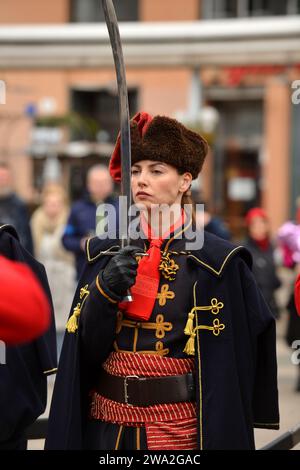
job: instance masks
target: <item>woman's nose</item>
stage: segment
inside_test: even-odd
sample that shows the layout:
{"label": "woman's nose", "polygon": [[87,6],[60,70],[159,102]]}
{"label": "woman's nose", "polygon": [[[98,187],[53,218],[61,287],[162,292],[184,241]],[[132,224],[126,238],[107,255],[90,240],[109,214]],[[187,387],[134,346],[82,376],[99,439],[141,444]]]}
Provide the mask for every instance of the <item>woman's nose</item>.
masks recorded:
{"label": "woman's nose", "polygon": [[138,181],[137,179],[138,186],[147,186],[148,182],[147,181],[147,176],[145,172],[141,171],[138,176]]}

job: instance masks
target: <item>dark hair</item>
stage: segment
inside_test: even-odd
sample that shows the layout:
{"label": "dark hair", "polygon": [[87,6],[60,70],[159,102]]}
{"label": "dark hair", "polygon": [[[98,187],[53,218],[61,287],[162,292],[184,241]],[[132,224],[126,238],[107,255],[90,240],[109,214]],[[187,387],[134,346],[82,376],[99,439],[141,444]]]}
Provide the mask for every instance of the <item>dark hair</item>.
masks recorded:
{"label": "dark hair", "polygon": [[181,202],[181,206],[184,207],[185,204],[188,204],[192,206],[192,221],[194,225],[196,222],[195,206],[192,198],[190,194],[190,190],[188,190],[184,193],[183,194]]}

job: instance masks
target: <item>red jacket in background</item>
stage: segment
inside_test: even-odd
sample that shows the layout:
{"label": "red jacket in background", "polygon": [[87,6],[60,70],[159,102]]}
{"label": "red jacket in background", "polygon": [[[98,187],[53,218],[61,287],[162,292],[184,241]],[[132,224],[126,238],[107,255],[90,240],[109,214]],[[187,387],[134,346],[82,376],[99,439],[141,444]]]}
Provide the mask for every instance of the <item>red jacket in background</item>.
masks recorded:
{"label": "red jacket in background", "polygon": [[300,274],[299,274],[295,284],[295,303],[298,314],[300,317]]}

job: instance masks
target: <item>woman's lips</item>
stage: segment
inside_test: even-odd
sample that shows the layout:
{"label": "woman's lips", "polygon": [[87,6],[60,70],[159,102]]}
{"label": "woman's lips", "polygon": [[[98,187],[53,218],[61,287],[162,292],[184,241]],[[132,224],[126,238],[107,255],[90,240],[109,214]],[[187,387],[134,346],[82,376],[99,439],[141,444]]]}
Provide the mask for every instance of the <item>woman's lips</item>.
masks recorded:
{"label": "woman's lips", "polygon": [[151,197],[151,195],[147,194],[149,193],[141,192],[139,192],[135,195],[138,197]]}

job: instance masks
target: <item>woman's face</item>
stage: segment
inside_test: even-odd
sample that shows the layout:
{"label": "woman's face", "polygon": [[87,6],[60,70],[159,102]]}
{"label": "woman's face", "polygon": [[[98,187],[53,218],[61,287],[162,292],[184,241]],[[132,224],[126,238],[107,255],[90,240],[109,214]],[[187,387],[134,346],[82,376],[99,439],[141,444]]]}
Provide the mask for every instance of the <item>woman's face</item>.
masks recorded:
{"label": "woman's face", "polygon": [[144,160],[132,165],[131,175],[131,179],[133,198],[135,204],[142,204],[148,209],[154,205],[166,204],[169,205],[176,203],[180,204],[183,193],[189,189],[192,179],[191,174],[187,172],[182,175],[179,174],[176,168],[165,163],[148,160]]}
{"label": "woman's face", "polygon": [[251,237],[255,240],[261,240],[265,239],[268,235],[269,230],[268,223],[263,217],[258,216],[253,218],[249,226],[249,233]]}
{"label": "woman's face", "polygon": [[62,196],[58,194],[50,194],[45,197],[43,207],[45,212],[48,217],[52,217],[54,218],[60,215],[64,208],[64,202]]}

